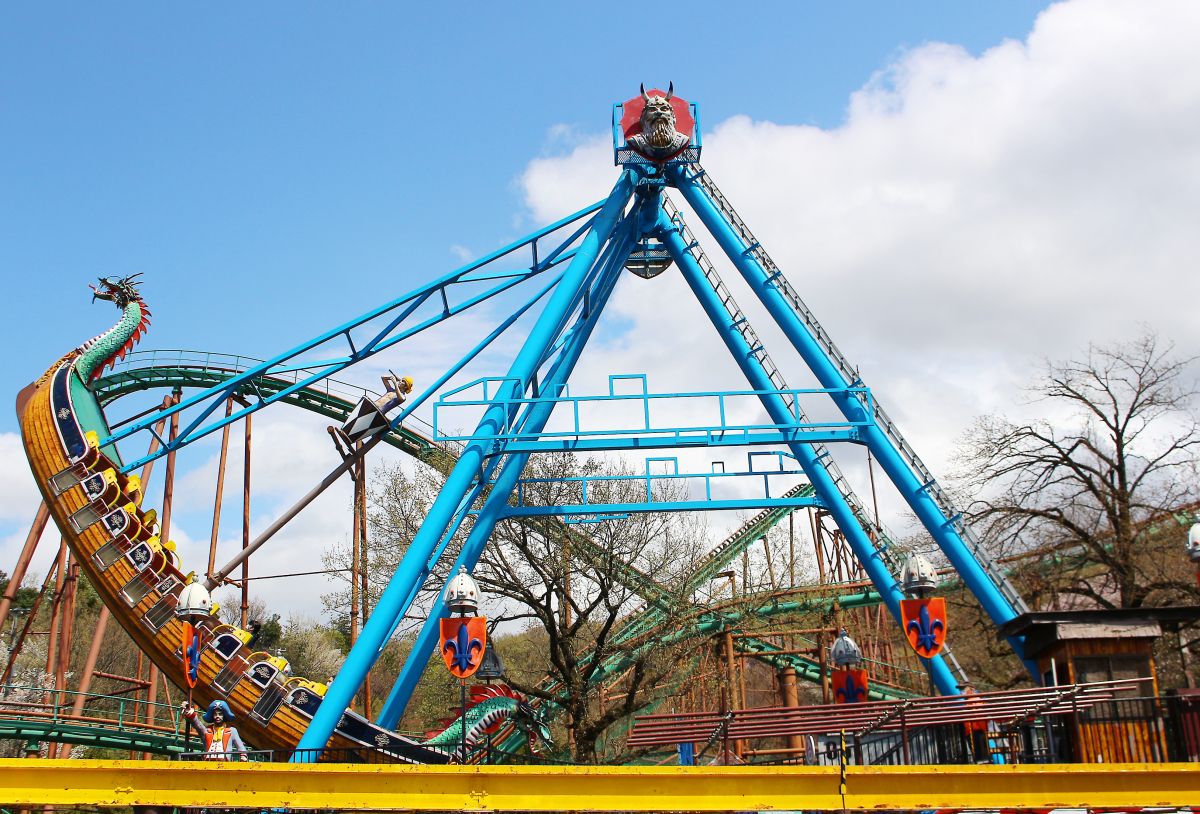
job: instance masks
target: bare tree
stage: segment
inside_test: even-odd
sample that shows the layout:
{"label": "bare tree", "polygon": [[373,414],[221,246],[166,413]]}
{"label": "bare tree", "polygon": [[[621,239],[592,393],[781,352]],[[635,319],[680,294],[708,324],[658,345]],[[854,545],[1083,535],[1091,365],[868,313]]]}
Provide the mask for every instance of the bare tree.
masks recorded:
{"label": "bare tree", "polygon": [[[431,468],[417,467],[413,472],[398,464],[384,463],[374,469],[368,496],[368,545],[364,568],[368,574],[366,606],[373,607],[390,580],[420,527],[444,480],[444,474]],[[338,542],[323,553],[322,563],[338,586],[335,591],[322,595],[323,607],[334,626],[348,635],[349,625],[351,546],[347,539]],[[423,621],[428,598],[444,584],[447,565],[443,561],[421,595],[422,599],[411,613],[409,623],[401,626],[400,635],[412,632],[412,621]],[[471,528],[472,518],[467,517],[454,539],[460,543]]]}
{"label": "bare tree", "polygon": [[958,454],[962,484],[979,497],[971,507],[972,518],[987,540],[1009,554],[1041,553],[1027,569],[1047,577],[1043,585],[1052,602],[1061,594],[1073,601],[1108,608],[1166,604],[1200,597],[1176,533],[1164,534],[1164,523],[1197,496],[1197,451],[1200,447],[1200,424],[1193,406],[1196,390],[1188,371],[1194,359],[1177,356],[1172,345],[1148,330],[1134,341],[1089,347],[1082,359],[1047,363],[1029,390],[1050,415],[1066,412],[1069,417],[1017,423],[995,416],[981,418],[966,436]]}
{"label": "bare tree", "polygon": [[[601,759],[597,745],[611,726],[634,713],[660,685],[669,684],[689,649],[702,644],[679,634],[674,614],[689,604],[682,587],[698,559],[704,536],[693,516],[665,513],[634,513],[624,517],[587,523],[586,536],[561,523],[509,520],[498,525],[476,575],[484,590],[507,598],[518,608],[508,618],[527,618],[544,637],[549,681],[536,672],[509,670],[509,683],[524,693],[563,710],[575,762],[590,763]],[[566,455],[537,455],[526,470],[525,503],[553,506],[580,502],[581,481],[569,479],[590,476],[602,478],[588,483],[588,500],[593,503],[631,503],[646,499],[646,480],[624,478],[630,473],[620,465]],[[660,626],[635,633],[629,617],[648,600],[658,607]],[[659,480],[650,482],[652,499],[659,501],[681,499],[681,490],[674,482]],[[599,693],[606,683],[614,688],[606,704]]]}
{"label": "bare tree", "polygon": [[[684,606],[683,582],[705,539],[694,516],[636,512],[627,518],[570,526],[555,518],[505,520],[496,527],[475,576],[489,597],[490,615],[527,625],[518,643],[523,655],[515,659],[506,658],[509,681],[515,688],[562,711],[576,759],[586,763],[598,760],[597,744],[611,727],[645,702],[648,693],[672,676],[677,652],[643,631],[635,636],[624,623],[648,593],[665,615]],[[370,495],[369,567],[371,602],[394,571],[439,490],[443,477],[432,468],[409,473],[397,466],[378,469]],[[524,473],[523,498],[526,503],[549,506],[581,502],[583,486],[576,478],[586,475],[617,477],[588,484],[590,502],[635,502],[645,496],[646,481],[621,479],[629,472],[620,466],[566,454],[533,456]],[[470,530],[470,518],[457,533],[439,569],[427,582],[426,601],[449,575],[443,569]],[[323,597],[335,620],[346,613],[349,585]],[[348,543],[325,552],[326,567],[343,569],[349,560]],[[656,479],[651,488],[655,500],[679,498],[681,487]],[[601,704],[600,686],[606,682],[617,701]],[[423,620],[424,613],[418,606],[412,613]],[[417,707],[429,707],[416,698]]]}

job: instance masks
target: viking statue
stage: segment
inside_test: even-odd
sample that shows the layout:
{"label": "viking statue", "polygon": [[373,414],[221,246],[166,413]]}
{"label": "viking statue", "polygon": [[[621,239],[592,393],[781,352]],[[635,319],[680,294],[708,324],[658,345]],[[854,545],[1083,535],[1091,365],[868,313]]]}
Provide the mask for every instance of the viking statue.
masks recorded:
{"label": "viking statue", "polygon": [[689,136],[676,130],[676,115],[670,104],[673,94],[673,83],[671,83],[665,96],[649,95],[642,84],[641,94],[645,104],[640,119],[640,132],[627,138],[628,146],[651,160],[664,161],[672,157],[686,147],[690,140]]}

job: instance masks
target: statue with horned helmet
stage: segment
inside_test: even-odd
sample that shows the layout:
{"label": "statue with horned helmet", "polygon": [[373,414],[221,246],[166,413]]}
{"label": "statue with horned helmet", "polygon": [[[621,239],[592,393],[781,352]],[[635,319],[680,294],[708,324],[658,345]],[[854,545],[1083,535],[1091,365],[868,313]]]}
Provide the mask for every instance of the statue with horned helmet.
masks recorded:
{"label": "statue with horned helmet", "polygon": [[649,94],[641,84],[641,95],[644,105],[640,118],[640,132],[628,137],[627,142],[629,147],[653,161],[662,162],[672,158],[687,146],[690,140],[689,136],[678,131],[676,114],[671,104],[673,93],[673,81],[664,95]]}

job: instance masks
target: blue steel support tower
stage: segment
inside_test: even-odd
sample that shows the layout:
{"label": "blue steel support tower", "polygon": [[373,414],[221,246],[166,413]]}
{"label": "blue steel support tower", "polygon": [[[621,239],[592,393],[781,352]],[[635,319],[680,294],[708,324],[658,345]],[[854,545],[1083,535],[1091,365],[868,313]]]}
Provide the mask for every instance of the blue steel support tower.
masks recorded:
{"label": "blue steel support tower", "polygon": [[[678,214],[673,218],[662,212],[656,234],[667,247],[689,286],[754,390],[769,391],[776,388],[744,336],[738,329],[728,307],[729,300],[722,302],[681,234],[682,220]],[[809,444],[794,443],[788,445],[849,543],[873,584],[877,587],[894,619],[900,620],[900,602],[904,595],[893,574],[889,572],[881,557]],[[940,656],[925,661],[939,691],[944,694],[958,693],[956,679]],[[775,422],[783,424],[794,420],[794,406],[789,406],[782,395],[761,395],[764,408]]]}
{"label": "blue steel support tower", "polygon": [[[876,423],[880,413],[861,392],[862,382],[845,375],[845,365],[815,338],[781,290],[782,272],[760,261],[756,242],[699,166],[699,135],[692,135],[683,150],[667,160],[653,161],[628,143],[614,113],[615,151],[624,171],[510,369],[503,386],[483,418],[300,743],[299,749],[321,749],[415,595],[484,483],[491,488],[455,565],[475,566],[536,442],[526,441],[521,452],[507,452],[510,430],[518,426],[526,439],[539,437],[604,307],[633,244],[652,239],[663,244],[777,427],[800,427],[806,420],[761,344],[751,345],[752,330],[672,206],[659,199],[665,186],[678,188],[772,317],[866,445],[995,622],[999,625],[1016,615],[1020,600],[995,569],[980,564],[978,547],[968,547],[959,532],[962,518],[946,512],[945,497],[897,432],[888,433]],[[897,620],[902,594],[894,567],[864,527],[864,513],[825,448],[797,440],[786,442]],[[409,700],[436,639],[436,619],[444,612],[439,599],[380,715],[379,722],[394,727]],[[958,693],[956,676],[940,656],[924,661],[940,693]],[[534,400],[519,416],[517,403],[556,346],[559,352]],[[567,320],[587,293],[588,305],[564,337]],[[627,216],[623,214],[636,190],[639,203]]]}
{"label": "blue steel support tower", "polygon": [[409,606],[433,565],[430,559],[439,541],[447,534],[458,507],[471,490],[473,482],[493,452],[488,440],[509,426],[515,417],[504,400],[522,396],[530,386],[535,374],[563,330],[570,315],[584,298],[591,272],[604,246],[609,242],[634,189],[634,174],[627,171],[621,175],[555,290],[509,370],[494,406],[485,413],[475,433],[480,439],[467,445],[426,517],[321,704],[297,747],[298,753],[310,756],[325,746],[344,710],[349,707],[394,628]]}
{"label": "blue steel support tower", "polygon": [[[685,437],[688,447],[738,445],[769,444],[795,458],[895,617],[900,619],[897,557],[836,465],[827,444],[848,441],[865,445],[997,626],[1026,609],[1020,597],[986,555],[947,496],[699,163],[701,145],[696,107],[659,90],[613,107],[614,156],[623,169],[608,198],[204,391],[163,412],[135,420],[99,443],[103,446],[152,429],[155,419],[188,409],[191,418],[176,438],[160,439],[160,449],[125,466],[128,470],[177,449],[299,389],[317,382],[542,274],[544,286],[391,421],[394,426],[434,394],[533,305],[546,301],[504,378],[485,380],[496,385],[479,422],[297,747],[308,761],[324,747],[384,647],[469,511],[484,498],[456,563],[475,566],[499,518],[521,516],[522,505],[510,501],[530,454],[566,449],[617,450],[665,448]],[[556,406],[569,402],[565,387],[625,267],[645,278],[663,272],[670,259],[678,268],[770,418],[771,425],[742,427],[730,434],[724,424],[704,437],[692,428],[650,427],[650,399],[695,396],[645,393],[646,427],[630,429],[625,437],[576,428],[572,441],[545,432]],[[771,357],[668,196],[676,187],[846,420],[841,424],[809,422]],[[442,606],[439,599],[378,719],[390,727],[400,718],[430,654]],[[278,394],[257,397],[228,418],[213,418],[231,393],[255,392],[260,377],[291,375],[296,383]],[[924,662],[940,693],[958,692],[956,674],[940,656]],[[515,271],[495,268],[528,248],[531,262]],[[572,227],[576,230],[548,254],[539,257],[539,246]],[[642,504],[625,504],[628,511],[655,509],[649,497]],[[768,496],[754,505],[796,506]],[[426,317],[421,310],[438,301],[442,307]],[[1017,654],[1023,658],[1023,640],[1011,639]]]}

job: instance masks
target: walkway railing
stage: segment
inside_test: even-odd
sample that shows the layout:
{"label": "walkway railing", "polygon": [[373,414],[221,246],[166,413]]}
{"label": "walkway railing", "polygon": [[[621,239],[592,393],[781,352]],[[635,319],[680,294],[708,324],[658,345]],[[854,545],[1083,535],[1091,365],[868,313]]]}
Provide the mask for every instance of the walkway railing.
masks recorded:
{"label": "walkway railing", "polygon": [[[5,685],[0,688],[0,731],[41,732],[49,740],[61,740],[55,735],[70,731],[70,742],[81,743],[87,741],[87,730],[93,731],[97,742],[112,745],[115,734],[128,735],[130,741],[149,739],[161,747],[176,746],[183,749],[188,727],[178,706],[159,702],[150,702],[123,696],[60,690],[54,688],[23,685]],[[79,714],[74,713],[74,706],[81,697],[83,701]]]}

